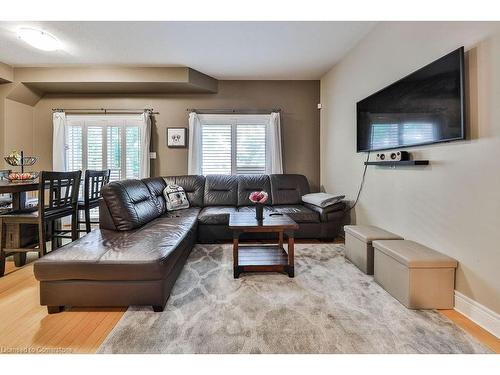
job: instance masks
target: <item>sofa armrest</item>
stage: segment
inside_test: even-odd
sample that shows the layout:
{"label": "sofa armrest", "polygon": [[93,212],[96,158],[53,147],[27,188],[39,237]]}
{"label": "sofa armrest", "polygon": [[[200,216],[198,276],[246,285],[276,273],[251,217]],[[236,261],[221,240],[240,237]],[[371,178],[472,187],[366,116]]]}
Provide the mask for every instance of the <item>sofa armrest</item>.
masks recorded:
{"label": "sofa armrest", "polygon": [[323,208],[307,203],[303,203],[304,206],[310,209],[319,213],[321,222],[326,222],[338,220],[342,218],[345,214],[345,210],[346,206],[345,202],[340,202]]}
{"label": "sofa armrest", "polygon": [[114,223],[107,205],[104,199],[100,197],[99,202],[99,228],[102,229],[106,229],[118,231]]}

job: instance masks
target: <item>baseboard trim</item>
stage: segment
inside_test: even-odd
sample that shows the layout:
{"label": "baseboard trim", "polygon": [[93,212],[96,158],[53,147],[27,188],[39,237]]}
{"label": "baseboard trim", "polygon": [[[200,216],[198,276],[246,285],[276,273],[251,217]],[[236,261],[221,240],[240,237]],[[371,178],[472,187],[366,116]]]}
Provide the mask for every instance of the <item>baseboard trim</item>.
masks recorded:
{"label": "baseboard trim", "polygon": [[455,298],[455,305],[454,309],[497,337],[500,338],[500,315],[481,304],[475,301],[461,293],[455,290],[454,294]]}

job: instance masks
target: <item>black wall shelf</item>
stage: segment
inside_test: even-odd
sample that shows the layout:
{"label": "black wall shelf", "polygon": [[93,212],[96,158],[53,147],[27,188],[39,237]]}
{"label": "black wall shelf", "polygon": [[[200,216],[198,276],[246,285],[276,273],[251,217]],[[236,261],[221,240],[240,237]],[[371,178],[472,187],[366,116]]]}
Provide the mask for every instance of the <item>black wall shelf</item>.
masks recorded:
{"label": "black wall shelf", "polygon": [[420,166],[429,165],[429,160],[411,160],[407,161],[370,161],[363,163],[366,165],[387,166],[395,167],[396,166]]}

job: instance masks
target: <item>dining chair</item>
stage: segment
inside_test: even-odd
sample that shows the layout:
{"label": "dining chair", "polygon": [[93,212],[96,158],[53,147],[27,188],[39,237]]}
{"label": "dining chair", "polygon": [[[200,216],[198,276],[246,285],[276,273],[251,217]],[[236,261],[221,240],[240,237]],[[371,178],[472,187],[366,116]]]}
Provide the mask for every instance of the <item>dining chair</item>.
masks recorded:
{"label": "dining chair", "polygon": [[[78,200],[78,231],[89,233],[91,230],[91,224],[98,224],[100,221],[91,221],[90,210],[99,206],[99,200],[101,196],[101,190],[103,186],[109,183],[111,169],[107,169],[105,170],[85,170],[84,183],[83,200]],[[84,221],[80,221],[80,212],[83,212]],[[81,224],[85,224],[85,229],[81,231],[80,226]]]}
{"label": "dining chair", "polygon": [[[78,213],[77,206],[81,175],[81,171],[69,172],[58,172],[42,171],[39,178],[38,201],[38,208],[32,208],[8,212],[0,216],[0,276],[3,276],[5,271],[5,258],[10,255],[18,253],[26,253],[32,251],[37,251],[40,258],[46,254],[46,243],[49,239],[54,244],[56,239],[63,238],[71,238],[74,242],[78,237],[77,219]],[[36,224],[38,231],[38,242],[22,248],[7,248],[6,224]],[[71,215],[71,235],[69,236],[61,230],[61,233],[51,231],[49,238],[47,236],[47,226],[54,227],[56,221]]]}

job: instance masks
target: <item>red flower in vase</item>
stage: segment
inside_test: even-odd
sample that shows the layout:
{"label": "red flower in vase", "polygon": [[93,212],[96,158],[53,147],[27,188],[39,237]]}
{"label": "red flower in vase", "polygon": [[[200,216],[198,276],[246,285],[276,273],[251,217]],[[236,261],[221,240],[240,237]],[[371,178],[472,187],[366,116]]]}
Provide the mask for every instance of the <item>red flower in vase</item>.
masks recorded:
{"label": "red flower in vase", "polygon": [[266,192],[262,191],[255,191],[251,193],[249,197],[250,201],[254,203],[258,203],[262,204],[266,202],[268,198],[268,194]]}

